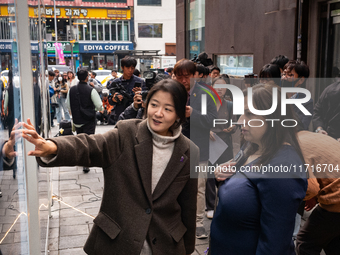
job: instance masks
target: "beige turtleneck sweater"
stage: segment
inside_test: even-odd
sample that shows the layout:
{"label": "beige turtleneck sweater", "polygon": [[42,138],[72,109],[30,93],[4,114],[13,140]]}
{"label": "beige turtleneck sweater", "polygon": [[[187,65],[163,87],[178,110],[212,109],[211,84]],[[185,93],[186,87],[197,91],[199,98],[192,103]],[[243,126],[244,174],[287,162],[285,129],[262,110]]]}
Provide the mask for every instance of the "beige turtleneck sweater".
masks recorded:
{"label": "beige turtleneck sweater", "polygon": [[[161,177],[164,172],[173,152],[175,143],[174,141],[180,136],[181,132],[181,126],[173,131],[172,129],[173,135],[171,136],[162,136],[154,132],[150,127],[149,122],[147,122],[148,128],[152,135],[153,143],[153,147],[152,174],[152,178],[151,182],[152,186],[152,194],[155,189]],[[152,255],[152,251],[146,239],[145,241],[142,250],[140,254],[143,255]]]}

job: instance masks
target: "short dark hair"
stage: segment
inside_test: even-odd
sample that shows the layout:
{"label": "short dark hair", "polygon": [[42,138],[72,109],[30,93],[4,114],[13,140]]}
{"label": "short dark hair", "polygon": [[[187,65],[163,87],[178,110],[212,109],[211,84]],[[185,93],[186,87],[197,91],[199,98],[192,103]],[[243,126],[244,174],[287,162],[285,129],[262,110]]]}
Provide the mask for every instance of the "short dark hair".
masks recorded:
{"label": "short dark hair", "polygon": [[210,73],[215,70],[217,70],[220,74],[221,71],[219,67],[215,66],[214,66],[210,69]]}
{"label": "short dark hair", "polygon": [[97,76],[96,72],[92,71],[91,70],[91,74],[94,75],[95,78]]}
{"label": "short dark hair", "polygon": [[157,74],[154,80],[154,82],[155,84],[161,81],[162,80],[167,79],[171,79],[170,75],[164,74],[158,73],[160,74]]}
{"label": "short dark hair", "polygon": [[172,73],[174,69],[173,67],[169,67],[166,69],[166,73],[167,71],[170,75],[171,71]]}
{"label": "short dark hair", "polygon": [[186,90],[184,86],[175,80],[171,79],[164,79],[154,85],[149,92],[146,100],[145,115],[145,117],[147,113],[150,100],[155,93],[159,91],[162,91],[170,93],[174,102],[175,110],[177,115],[180,119],[179,121],[175,123],[173,127],[176,128],[186,121],[186,117],[185,115],[186,109],[187,95],[188,95]]}
{"label": "short dark hair", "polygon": [[289,60],[287,56],[281,55],[279,55],[275,57],[270,61],[270,64],[274,64],[280,66],[278,67],[282,69],[283,71],[284,69],[284,67]]}
{"label": "short dark hair", "polygon": [[137,63],[136,59],[130,56],[125,56],[121,61],[121,67],[132,67],[130,66],[136,67]]}
{"label": "short dark hair", "polygon": [[77,74],[79,81],[84,82],[88,76],[88,71],[85,69],[81,68],[77,73]]}
{"label": "short dark hair", "polygon": [[259,76],[259,78],[281,78],[281,74],[279,66],[275,64],[265,64],[260,71]]}
{"label": "short dark hair", "polygon": [[113,73],[111,72],[116,72],[117,74],[117,70],[115,69],[114,69],[110,72]]}
{"label": "short dark hair", "polygon": [[203,64],[202,64],[196,64],[196,71],[200,74],[206,75],[206,71],[207,73],[206,68]]}
{"label": "short dark hair", "polygon": [[[284,70],[292,71],[293,70],[297,73],[299,78],[302,77],[303,77],[306,79],[308,78],[310,74],[309,66],[307,65],[302,61],[301,62],[297,60],[291,60],[284,66]],[[301,84],[302,89],[303,88],[305,88],[306,84],[306,80]]]}
{"label": "short dark hair", "polygon": [[133,73],[135,76],[139,76],[140,75],[140,71],[137,69],[135,69]]}
{"label": "short dark hair", "polygon": [[48,75],[51,76],[55,77],[57,75],[53,72],[55,71],[50,71],[49,70]]}
{"label": "short dark hair", "polygon": [[190,74],[195,75],[196,70],[196,66],[195,63],[187,59],[181,59],[175,64],[173,72],[174,71],[175,76],[182,75],[184,71],[187,71],[189,75]]}

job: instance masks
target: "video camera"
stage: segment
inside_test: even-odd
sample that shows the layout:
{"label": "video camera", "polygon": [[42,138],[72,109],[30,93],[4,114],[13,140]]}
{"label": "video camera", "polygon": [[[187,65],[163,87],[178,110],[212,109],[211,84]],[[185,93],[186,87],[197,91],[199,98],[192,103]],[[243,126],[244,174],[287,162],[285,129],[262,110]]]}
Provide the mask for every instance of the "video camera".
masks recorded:
{"label": "video camera", "polygon": [[[110,85],[110,89],[109,90],[111,95],[114,96],[114,98],[118,104],[121,104],[124,100],[125,99],[130,100],[132,99],[132,96],[128,93],[126,89],[123,85],[113,81]],[[120,101],[118,97],[120,95],[122,95],[124,99],[122,101]],[[114,95],[116,93],[117,93],[115,97]]]}
{"label": "video camera", "polygon": [[157,72],[149,71],[145,71],[143,74],[144,79],[145,77],[145,82],[146,86],[148,89],[149,91],[155,83],[155,79],[157,74],[155,73]]}

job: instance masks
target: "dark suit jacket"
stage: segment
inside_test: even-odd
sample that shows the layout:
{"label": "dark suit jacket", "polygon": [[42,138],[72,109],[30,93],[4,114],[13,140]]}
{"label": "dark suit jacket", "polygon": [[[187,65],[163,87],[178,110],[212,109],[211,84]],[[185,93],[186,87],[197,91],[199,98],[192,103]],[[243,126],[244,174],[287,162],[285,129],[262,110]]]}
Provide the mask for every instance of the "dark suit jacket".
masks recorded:
{"label": "dark suit jacket", "polygon": [[77,136],[60,137],[52,139],[58,146],[57,155],[47,165],[38,158],[38,163],[42,166],[92,166],[103,167],[104,177],[104,190],[101,207],[98,215],[94,220],[94,224],[84,249],[87,254],[120,254],[139,255],[145,239],[148,239],[153,255],[174,254],[189,254],[193,252],[195,247],[196,202],[197,196],[197,179],[190,178],[190,166],[195,167],[190,161],[198,165],[198,148],[192,144],[190,152],[190,141],[182,135],[176,140],[174,150],[170,160],[153,193],[151,195],[151,177],[153,146],[152,136],[147,126],[146,121],[133,119],[118,122],[116,127],[105,134],[89,135],[81,134]]}
{"label": "dark suit jacket", "polygon": [[[190,105],[193,110],[191,115],[183,125],[182,133],[189,138],[199,147],[200,151],[200,161],[208,161],[209,157],[209,146],[210,130],[213,126],[214,119],[217,119],[217,108],[212,98],[202,89],[203,87],[196,83],[194,88],[190,96]],[[202,116],[201,111],[201,104],[202,94],[207,94],[207,114]]]}

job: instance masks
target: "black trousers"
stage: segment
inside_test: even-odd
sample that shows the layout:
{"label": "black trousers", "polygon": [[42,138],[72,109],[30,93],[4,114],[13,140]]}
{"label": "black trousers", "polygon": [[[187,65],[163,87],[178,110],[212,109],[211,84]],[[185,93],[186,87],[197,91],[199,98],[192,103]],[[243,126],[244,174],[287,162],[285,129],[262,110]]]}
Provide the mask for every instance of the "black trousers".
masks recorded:
{"label": "black trousers", "polygon": [[81,127],[77,128],[76,126],[76,130],[77,134],[85,133],[86,134],[90,135],[95,133],[96,124],[96,120],[89,122],[85,124]]}
{"label": "black trousers", "polygon": [[317,206],[313,211],[307,221],[300,230],[297,236],[296,244],[296,248],[299,255],[319,255],[322,249],[324,250],[327,255],[340,255],[340,213],[330,212]]}

